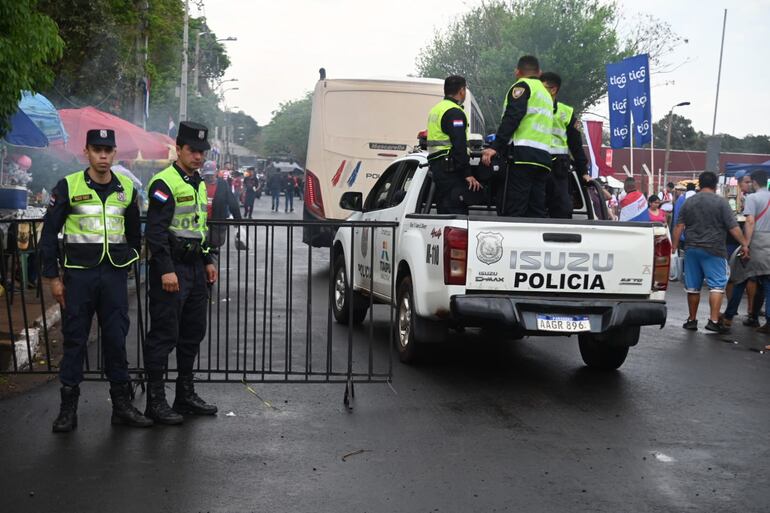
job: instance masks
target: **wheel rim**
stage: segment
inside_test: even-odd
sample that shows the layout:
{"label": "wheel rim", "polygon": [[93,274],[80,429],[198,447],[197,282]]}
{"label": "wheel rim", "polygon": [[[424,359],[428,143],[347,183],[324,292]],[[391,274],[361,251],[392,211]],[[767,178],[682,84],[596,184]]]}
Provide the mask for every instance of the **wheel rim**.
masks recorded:
{"label": "wheel rim", "polygon": [[337,272],[335,279],[335,286],[334,297],[335,307],[338,312],[342,312],[345,306],[346,286],[346,280],[344,268],[340,268]]}
{"label": "wheel rim", "polygon": [[399,305],[399,317],[398,321],[399,325],[399,341],[402,348],[406,348],[408,346],[411,326],[411,317],[412,315],[410,297],[404,294]]}

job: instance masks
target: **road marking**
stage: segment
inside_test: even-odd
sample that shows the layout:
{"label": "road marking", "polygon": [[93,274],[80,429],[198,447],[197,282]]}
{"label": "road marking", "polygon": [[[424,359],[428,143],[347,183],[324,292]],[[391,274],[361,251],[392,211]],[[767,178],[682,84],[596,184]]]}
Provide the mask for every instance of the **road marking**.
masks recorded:
{"label": "road marking", "polygon": [[671,463],[676,461],[674,458],[669,456],[662,453],[658,452],[654,453],[655,458],[659,461],[667,463]]}

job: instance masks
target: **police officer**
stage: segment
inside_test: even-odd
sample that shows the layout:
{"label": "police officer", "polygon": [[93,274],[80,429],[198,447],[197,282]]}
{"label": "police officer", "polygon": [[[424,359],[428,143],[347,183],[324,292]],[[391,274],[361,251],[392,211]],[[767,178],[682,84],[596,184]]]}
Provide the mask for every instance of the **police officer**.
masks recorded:
{"label": "police officer", "polygon": [[572,217],[572,202],[569,191],[570,177],[570,171],[572,164],[582,178],[587,181],[591,179],[587,171],[587,159],[583,150],[579,122],[572,107],[557,101],[557,96],[560,90],[562,81],[560,76],[553,72],[546,72],[541,75],[541,81],[554,100],[553,140],[552,152],[552,168],[546,187],[546,204],[549,217],[568,219]]}
{"label": "police officer", "polygon": [[[205,185],[197,171],[203,165],[205,153],[210,147],[205,126],[188,121],[180,123],[176,140],[177,160],[170,166],[154,176],[148,186],[149,204],[145,237],[152,255],[149,267],[149,304],[151,324],[144,346],[144,359],[148,380],[146,416],[161,424],[180,424],[183,420],[182,414],[215,415],[217,407],[204,402],[194,391],[193,365],[201,342],[205,336],[208,298],[207,284],[213,284],[217,278],[217,272],[207,246],[207,193]],[[169,353],[176,348],[177,369],[176,394],[172,410],[166,401],[163,377]]]}
{"label": "police officer", "polygon": [[545,195],[547,178],[551,168],[551,157],[553,106],[553,100],[539,79],[540,69],[538,59],[527,54],[519,59],[515,73],[517,80],[509,90],[504,101],[504,113],[492,147],[485,149],[482,156],[482,164],[489,166],[494,155],[508,153],[508,164],[503,189],[499,196],[500,215],[522,217],[546,217]]}
{"label": "police officer", "polygon": [[467,206],[468,202],[463,196],[466,190],[476,192],[481,189],[481,185],[471,173],[467,144],[468,122],[463,106],[467,90],[465,78],[460,76],[448,76],[444,83],[444,98],[429,111],[427,131],[428,158],[437,200],[437,209],[439,214],[467,214],[468,210]]}
{"label": "police officer", "polygon": [[[129,327],[127,280],[128,268],[138,257],[141,235],[137,194],[130,179],[110,171],[116,151],[114,130],[98,129],[88,131],[84,153],[89,163],[88,169],[69,174],[54,187],[45,217],[40,243],[43,276],[48,279],[53,296],[62,308],[63,357],[60,364],[61,398],[60,412],[53,425],[53,432],[67,432],[76,428],[79,385],[83,378],[83,366],[93,316],[96,312],[101,330],[105,372],[109,380],[113,411],[111,423],[140,427],[149,427],[154,423],[132,406],[125,342]],[[58,233],[63,230],[63,253],[59,254]],[[63,268],[63,282],[59,275],[59,263]]]}

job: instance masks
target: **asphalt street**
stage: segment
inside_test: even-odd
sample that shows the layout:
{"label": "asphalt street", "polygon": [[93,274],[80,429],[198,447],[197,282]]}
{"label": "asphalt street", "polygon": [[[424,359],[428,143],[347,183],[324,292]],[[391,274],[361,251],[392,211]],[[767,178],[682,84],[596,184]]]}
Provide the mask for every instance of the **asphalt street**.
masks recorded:
{"label": "asphalt street", "polygon": [[[494,341],[474,331],[431,349],[421,364],[409,367],[394,361],[392,384],[358,385],[352,414],[342,404],[344,385],[320,383],[259,383],[260,379],[295,381],[309,365],[321,375],[330,360],[333,371],[343,371],[347,362],[347,328],[328,324],[329,252],[314,250],[309,259],[299,231],[291,232],[292,246],[276,227],[272,285],[265,279],[264,230],[244,234],[249,252],[223,251],[221,284],[214,293],[212,316],[218,319],[200,362],[203,368],[229,369],[226,377],[235,383],[198,384],[198,393],[221,408],[218,417],[186,419],[185,425],[136,430],[111,426],[107,384],[83,383],[77,432],[56,436],[49,431],[58,408],[58,384],[51,383],[0,403],[0,511],[5,512],[197,512],[312,512],[673,511],[767,512],[770,508],[770,481],[768,477],[770,412],[765,392],[770,391],[770,355],[757,352],[767,341],[737,322],[730,336],[682,330],[687,311],[681,284],[672,284],[668,297],[669,323],[664,329],[646,328],[619,372],[597,373],[584,368],[575,338],[530,338],[519,341]],[[355,330],[354,370],[368,373],[370,359],[376,373],[388,373],[388,307],[376,306],[372,325]],[[299,219],[301,214],[271,213],[267,196],[254,209],[261,219]],[[701,307],[701,326],[706,320],[705,297]],[[139,394],[135,403],[143,410],[144,396]],[[273,323],[272,352],[267,335]],[[237,383],[243,375],[252,384]]]}

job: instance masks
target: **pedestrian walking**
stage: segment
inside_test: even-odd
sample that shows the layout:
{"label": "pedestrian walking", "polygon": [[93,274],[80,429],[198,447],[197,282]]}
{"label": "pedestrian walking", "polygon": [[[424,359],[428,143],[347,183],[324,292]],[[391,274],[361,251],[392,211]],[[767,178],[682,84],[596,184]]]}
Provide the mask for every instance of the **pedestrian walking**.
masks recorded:
{"label": "pedestrian walking", "polygon": [[243,185],[244,191],[244,198],[243,202],[244,210],[244,217],[251,219],[253,214],[254,202],[256,198],[258,187],[258,182],[254,174],[253,168],[250,168],[250,170],[246,172]]}
{"label": "pedestrian walking", "polygon": [[[215,161],[206,161],[203,166],[202,178],[206,186],[208,220],[219,221],[227,220],[231,216],[237,220],[242,219],[238,203],[226,181],[217,177]],[[211,248],[221,247],[227,240],[228,226],[220,224],[209,225],[207,240]]]}
{"label": "pedestrian walking", "polygon": [[491,148],[484,149],[482,153],[482,164],[489,166],[494,155],[507,156],[508,162],[503,180],[503,186],[499,196],[499,214],[504,216],[545,218],[546,214],[546,184],[551,167],[551,157],[553,114],[553,100],[540,79],[540,68],[538,60],[534,56],[526,55],[519,59],[515,73],[516,81],[506,95],[504,102],[504,113]]}
{"label": "pedestrian walking", "polygon": [[[61,402],[59,413],[53,425],[53,432],[67,432],[77,428],[77,413],[80,383],[83,379],[83,365],[93,317],[96,312],[101,332],[105,374],[109,380],[112,409],[112,423],[138,427],[149,427],[154,423],[141,414],[132,404],[125,343],[129,327],[127,279],[129,266],[139,258],[141,231],[136,189],[130,179],[110,171],[116,152],[115,132],[106,128],[87,131],[85,153],[89,165],[85,170],[73,173],[58,182],[52,192],[45,217],[40,243],[43,276],[48,279],[53,297],[62,307],[63,354],[59,371]],[[58,234],[63,231],[63,253],[59,253]],[[59,274],[59,265],[63,268],[63,281]]]}
{"label": "pedestrian walking", "polygon": [[687,295],[689,315],[682,328],[690,330],[698,330],[697,312],[700,300],[700,292],[704,279],[709,290],[709,305],[710,315],[705,328],[710,331],[724,331],[719,322],[719,313],[728,276],[726,245],[727,233],[731,234],[740,244],[745,258],[749,258],[749,247],[726,199],[716,194],[717,176],[712,172],[702,172],[699,177],[700,192],[687,200],[682,206],[674,233],[672,249],[677,252],[683,230],[687,230],[687,242],[684,261],[684,278]]}
{"label": "pedestrian walking", "polygon": [[481,185],[472,174],[467,144],[468,122],[463,106],[468,91],[465,77],[453,75],[446,78],[444,82],[444,99],[437,103],[428,113],[427,132],[428,160],[437,198],[437,210],[439,214],[468,214],[468,205],[463,196],[466,191],[480,191]]}
{"label": "pedestrian walking", "polygon": [[573,166],[585,182],[591,181],[591,177],[588,173],[588,162],[582,146],[582,138],[579,126],[579,120],[574,113],[574,108],[556,100],[561,89],[562,80],[558,74],[551,72],[542,73],[541,80],[553,99],[554,103],[552,158],[552,167],[546,186],[546,205],[549,217],[571,219],[573,207],[570,192],[571,169]]}
{"label": "pedestrian walking", "polygon": [[[207,138],[208,129],[202,125],[187,121],[180,124],[176,144],[178,158],[172,165],[155,175],[149,183],[150,203],[147,216],[146,240],[152,255],[149,267],[149,306],[151,325],[144,344],[144,359],[148,380],[146,416],[161,424],[178,424],[184,421],[181,414],[214,415],[218,407],[206,403],[195,393],[193,366],[206,330],[208,287],[218,279],[206,238],[207,226],[207,193],[205,185],[197,171],[203,164],[204,154],[210,147]],[[166,401],[163,377],[171,350],[176,350],[177,370],[176,393],[172,410]]]}
{"label": "pedestrian walking", "polygon": [[280,172],[274,171],[268,176],[268,189],[271,196],[271,211],[277,212],[280,205],[280,197],[283,186],[283,179]]}
{"label": "pedestrian walking", "polygon": [[294,212],[293,204],[294,194],[294,182],[293,177],[288,173],[283,183],[283,187],[285,195],[285,213]]}

